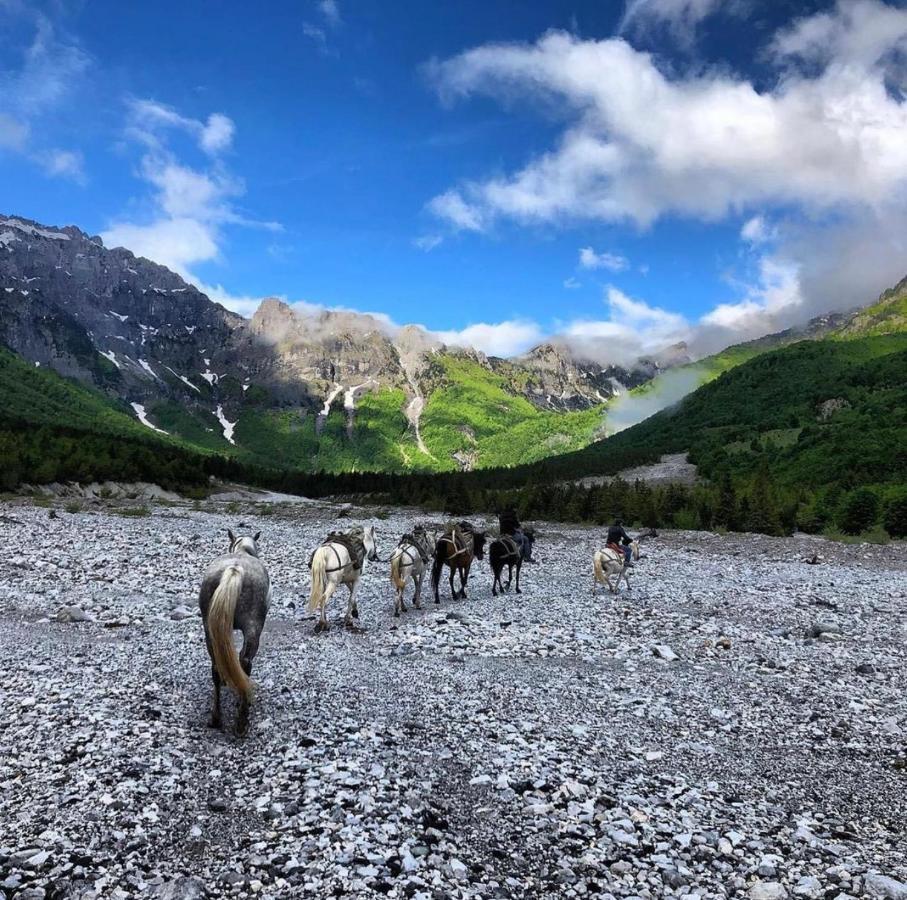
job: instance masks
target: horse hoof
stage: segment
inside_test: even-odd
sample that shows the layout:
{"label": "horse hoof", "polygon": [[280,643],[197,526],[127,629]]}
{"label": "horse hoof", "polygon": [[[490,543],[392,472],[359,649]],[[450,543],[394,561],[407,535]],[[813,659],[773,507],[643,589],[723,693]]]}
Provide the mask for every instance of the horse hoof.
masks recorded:
{"label": "horse hoof", "polygon": [[395,618],[399,618],[401,614],[399,610],[395,610],[394,615]]}
{"label": "horse hoof", "polygon": [[209,718],[207,723],[209,728],[216,729],[221,729],[222,725],[220,716],[212,714]]}
{"label": "horse hoof", "polygon": [[516,594],[522,594],[522,590],[520,588],[516,588],[515,591]]}
{"label": "horse hoof", "polygon": [[329,631],[330,625],[326,622],[318,622],[315,627],[314,633],[321,633]]}
{"label": "horse hoof", "polygon": [[237,736],[241,737],[245,737],[247,735],[249,726],[248,720],[237,721],[236,732]]}

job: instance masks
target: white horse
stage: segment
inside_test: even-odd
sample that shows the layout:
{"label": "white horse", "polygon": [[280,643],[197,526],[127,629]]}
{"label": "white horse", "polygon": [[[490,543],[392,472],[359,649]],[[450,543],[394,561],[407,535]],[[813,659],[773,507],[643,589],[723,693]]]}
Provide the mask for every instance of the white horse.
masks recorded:
{"label": "white horse", "polygon": [[[326,616],[327,603],[337,587],[344,583],[349,589],[350,595],[344,624],[349,627],[358,616],[356,594],[359,582],[367,560],[376,561],[378,557],[374,525],[367,528],[355,528],[341,535],[331,535],[313,554],[311,565],[312,576],[311,591],[308,606],[309,612],[320,612],[319,622],[316,626],[316,632],[327,630],[329,626]],[[364,553],[360,562],[350,550],[348,542],[363,544]]]}
{"label": "white horse", "polygon": [[390,562],[390,578],[396,590],[394,616],[399,617],[402,611],[408,610],[403,597],[407,581],[411,579],[414,585],[413,605],[417,609],[422,609],[420,600],[423,579],[428,566],[423,560],[423,556],[430,560],[433,554],[434,535],[428,533],[422,526],[417,526],[410,535],[405,535],[391,555]]}
{"label": "white horse", "polygon": [[[612,594],[618,592],[621,579],[625,581],[628,590],[631,589],[628,573],[629,567],[626,563],[624,553],[608,547],[595,551],[593,558],[594,575],[592,592],[594,596],[597,584],[607,584]],[[630,544],[632,560],[639,560],[639,540],[637,539]],[[617,577],[616,583],[612,585],[612,578],[616,573]]]}

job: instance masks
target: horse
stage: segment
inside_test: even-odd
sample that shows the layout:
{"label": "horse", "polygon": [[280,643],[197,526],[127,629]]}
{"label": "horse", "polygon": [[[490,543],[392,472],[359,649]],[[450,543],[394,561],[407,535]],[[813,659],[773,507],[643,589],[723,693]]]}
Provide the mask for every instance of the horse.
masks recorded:
{"label": "horse", "polygon": [[[484,547],[486,540],[486,532],[476,532],[470,523],[462,522],[448,530],[436,541],[434,562],[432,570],[432,585],[436,604],[440,604],[439,591],[440,577],[445,564],[450,568],[449,582],[452,599],[467,599],[466,586],[473,558],[483,559],[484,555]],[[460,591],[454,591],[454,578],[455,570],[459,572],[460,580]]]}
{"label": "horse", "polygon": [[432,557],[432,538],[422,526],[416,526],[411,534],[404,535],[390,557],[390,578],[397,591],[395,601],[394,616],[399,617],[402,611],[408,610],[403,597],[407,580],[412,579],[414,586],[413,606],[417,609],[422,609],[420,600],[423,579],[428,564],[423,561],[423,557]]}
{"label": "horse", "polygon": [[[595,551],[593,558],[594,573],[592,590],[594,595],[597,584],[607,584],[611,593],[616,593],[619,589],[621,578],[626,582],[627,589],[631,590],[626,559],[623,553],[610,547]],[[630,542],[632,560],[639,560],[639,539]],[[612,585],[611,579],[614,574],[618,575],[616,583]]]}
{"label": "horse", "polygon": [[[515,568],[516,574],[516,582],[515,593],[522,593],[520,586],[520,576],[523,560],[522,549],[511,535],[503,534],[489,544],[489,561],[494,576],[492,591],[493,597],[498,595],[497,587],[500,587],[502,593],[509,590],[512,582]],[[528,542],[530,554],[534,539],[534,533],[531,528],[525,528],[522,533]],[[508,567],[508,580],[505,586],[501,580],[501,574],[505,565]]]}
{"label": "horse", "polygon": [[[206,645],[212,662],[212,677],[214,688],[214,700],[210,723],[211,727],[221,728],[221,684],[226,684],[236,692],[240,701],[236,724],[237,733],[243,735],[247,730],[252,691],[250,678],[253,660],[258,650],[260,637],[271,601],[271,587],[268,572],[257,556],[260,531],[253,536],[236,536],[228,528],[229,552],[217,558],[207,567],[200,590],[199,603],[203,621]],[[239,655],[234,647],[232,633],[235,628],[243,633],[243,644]]]}
{"label": "horse", "polygon": [[320,612],[320,618],[315,630],[319,632],[329,630],[329,625],[326,616],[327,603],[335,590],[340,584],[346,584],[350,593],[347,611],[344,623],[346,627],[352,626],[354,618],[359,618],[356,594],[360,578],[364,569],[366,560],[377,561],[378,557],[374,525],[367,528],[358,527],[341,534],[332,533],[314,553],[310,564],[312,573],[311,590],[308,607],[309,612]]}

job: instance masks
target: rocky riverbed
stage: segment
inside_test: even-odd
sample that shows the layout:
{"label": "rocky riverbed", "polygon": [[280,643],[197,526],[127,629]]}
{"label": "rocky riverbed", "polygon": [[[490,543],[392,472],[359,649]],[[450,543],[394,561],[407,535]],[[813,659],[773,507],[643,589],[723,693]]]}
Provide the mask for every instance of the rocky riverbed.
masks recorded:
{"label": "rocky riverbed", "polygon": [[[0,505],[0,661],[0,897],[327,897],[490,898],[494,897],[907,898],[907,615],[907,546],[842,546],[818,540],[666,532],[647,542],[629,593],[591,597],[591,553],[602,535],[594,530],[538,523],[537,565],[524,568],[524,594],[492,599],[487,562],[477,566],[468,601],[443,600],[395,620],[386,564],[365,571],[359,631],[341,628],[343,603],[334,599],[332,631],[317,635],[304,611],[310,552],[328,530],[358,522],[377,525],[382,558],[420,515],[300,504],[169,504],[142,510],[107,501],[54,509],[13,500]],[[254,670],[257,689],[248,737],[206,728],[212,686],[195,599],[201,572],[240,523],[263,532],[260,551],[274,582],[274,603]]]}

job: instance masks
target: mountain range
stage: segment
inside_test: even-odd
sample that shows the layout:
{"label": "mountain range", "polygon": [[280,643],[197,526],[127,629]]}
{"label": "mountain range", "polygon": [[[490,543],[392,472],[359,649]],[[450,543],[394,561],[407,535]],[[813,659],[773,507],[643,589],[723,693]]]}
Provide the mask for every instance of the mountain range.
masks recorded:
{"label": "mountain range", "polygon": [[[801,327],[737,346],[695,363],[681,344],[624,368],[578,358],[565,343],[548,342],[515,359],[497,359],[467,348],[448,347],[417,325],[392,330],[376,317],[350,312],[295,308],[277,299],[266,299],[249,321],[227,310],[170,270],[121,248],[105,248],[101,240],[71,226],[55,228],[14,216],[0,216],[0,342],[19,359],[5,359],[10,384],[26,381],[22,361],[81,385],[79,399],[53,407],[63,425],[79,408],[126,432],[140,431],[203,452],[220,452],[270,466],[305,471],[449,471],[522,464],[576,451],[678,399],[676,385],[684,393],[755,356],[803,339],[837,339],[904,329],[907,283],[902,282],[869,307],[854,314],[825,316]],[[51,382],[42,382],[41,390],[7,391],[0,413],[38,416]],[[21,401],[34,395],[30,411]]]}

